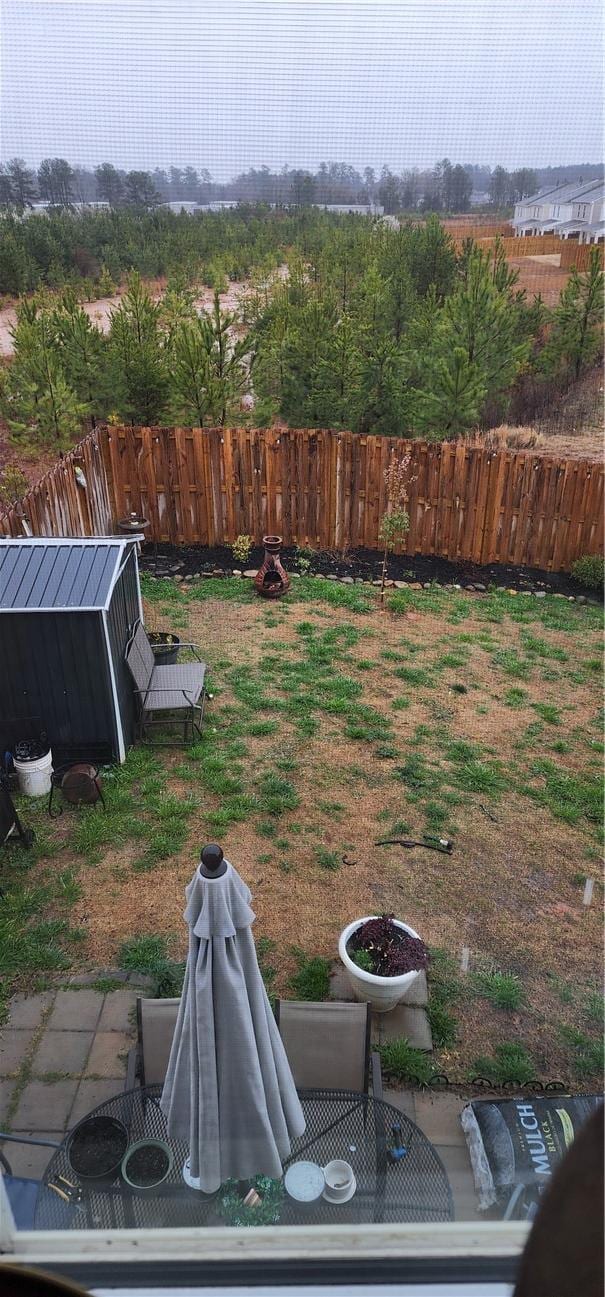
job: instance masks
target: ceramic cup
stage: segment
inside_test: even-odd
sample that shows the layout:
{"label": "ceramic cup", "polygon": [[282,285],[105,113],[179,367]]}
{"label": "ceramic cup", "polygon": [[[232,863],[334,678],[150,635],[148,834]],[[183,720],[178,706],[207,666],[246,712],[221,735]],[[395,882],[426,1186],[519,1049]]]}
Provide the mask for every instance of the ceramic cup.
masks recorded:
{"label": "ceramic cup", "polygon": [[333,1160],[324,1167],[325,1187],[325,1196],[335,1202],[346,1201],[354,1191],[355,1180],[353,1170],[350,1164],[343,1160]]}

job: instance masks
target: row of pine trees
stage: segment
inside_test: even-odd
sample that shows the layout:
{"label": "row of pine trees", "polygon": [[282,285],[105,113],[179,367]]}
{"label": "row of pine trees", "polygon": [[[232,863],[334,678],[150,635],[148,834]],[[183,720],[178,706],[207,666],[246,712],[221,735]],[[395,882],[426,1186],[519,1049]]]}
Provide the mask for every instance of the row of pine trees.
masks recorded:
{"label": "row of pine trees", "polygon": [[274,271],[269,261],[253,270],[239,316],[223,311],[216,291],[211,309],[200,312],[183,275],[172,281],[161,298],[154,301],[137,272],[132,274],[105,336],[94,326],[69,289],[59,297],[23,300],[14,332],[14,359],[1,375],[0,410],[15,435],[65,446],[79,434],[83,420],[206,426],[252,421],[258,426],[279,420],[291,426],[347,428],[357,432],[450,439],[487,420],[504,421],[516,386],[530,373],[537,382],[567,384],[593,362],[600,348],[603,278],[596,251],[586,274],[572,273],[557,308],[549,312],[538,297],[529,302],[499,247],[485,253],[469,241],[459,256],[439,222],[433,217],[423,226],[393,229],[363,221],[311,226],[286,254],[286,270]]}

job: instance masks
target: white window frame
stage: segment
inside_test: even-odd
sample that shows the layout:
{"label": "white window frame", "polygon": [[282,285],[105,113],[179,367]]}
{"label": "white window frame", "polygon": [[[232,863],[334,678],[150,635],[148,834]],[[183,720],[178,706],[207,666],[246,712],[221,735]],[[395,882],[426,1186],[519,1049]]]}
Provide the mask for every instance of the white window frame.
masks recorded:
{"label": "white window frame", "polygon": [[515,1261],[522,1252],[530,1227],[524,1222],[492,1222],[404,1223],[330,1226],[268,1226],[253,1230],[244,1227],[117,1230],[16,1231],[4,1184],[0,1174],[0,1278],[2,1261],[40,1267],[106,1264],[116,1265],[116,1279],[120,1277],[120,1286],[127,1287],[128,1279],[119,1268],[128,1263],[164,1264],[168,1267],[184,1263],[222,1263],[226,1267],[238,1261],[271,1263],[321,1261],[325,1263],[373,1260],[409,1260],[429,1262],[445,1258],[454,1263],[471,1259],[478,1262]]}

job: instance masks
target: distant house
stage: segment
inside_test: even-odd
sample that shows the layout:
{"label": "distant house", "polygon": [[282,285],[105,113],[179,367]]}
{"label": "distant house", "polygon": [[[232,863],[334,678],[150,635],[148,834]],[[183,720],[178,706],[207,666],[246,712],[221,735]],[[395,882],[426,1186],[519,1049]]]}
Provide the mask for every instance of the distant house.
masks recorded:
{"label": "distant house", "polygon": [[473,190],[470,196],[470,207],[482,207],[490,204],[490,196],[488,192],[484,192]]}
{"label": "distant house", "polygon": [[199,204],[195,201],[186,201],[182,200],[174,201],[169,201],[163,202],[160,206],[177,214],[184,212],[188,214],[192,214],[199,209]]}
{"label": "distant house", "polygon": [[554,233],[563,238],[577,238],[579,242],[597,243],[603,239],[605,234],[604,217],[605,183],[601,178],[586,182],[564,183],[539,192],[522,200],[516,204],[512,223],[517,237],[541,235]]}
{"label": "distant house", "polygon": [[357,214],[369,216],[382,216],[384,213],[384,207],[380,205],[372,203],[363,204],[347,203],[342,204],[326,203],[316,203],[310,205],[320,208],[325,211],[337,214]]}
{"label": "distant house", "polygon": [[194,210],[198,212],[218,212],[224,210],[234,209],[239,206],[241,200],[237,199],[231,200],[215,200],[207,203],[194,205]]}

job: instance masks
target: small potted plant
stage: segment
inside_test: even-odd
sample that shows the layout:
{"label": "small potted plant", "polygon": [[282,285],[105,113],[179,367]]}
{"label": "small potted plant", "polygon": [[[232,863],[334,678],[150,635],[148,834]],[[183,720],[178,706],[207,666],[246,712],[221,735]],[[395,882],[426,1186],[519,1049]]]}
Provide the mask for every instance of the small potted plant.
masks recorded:
{"label": "small potted plant", "polygon": [[180,639],[178,635],[167,631],[149,631],[148,637],[157,665],[170,665],[177,662],[180,643]]}
{"label": "small potted plant", "polygon": [[173,1163],[173,1155],[169,1145],[160,1140],[147,1138],[129,1145],[121,1165],[121,1172],[123,1180],[133,1191],[140,1195],[150,1195],[158,1191],[170,1173]]}
{"label": "small potted plant", "polygon": [[384,1012],[395,1007],[414,983],[420,971],[428,966],[428,951],[418,934],[409,926],[391,915],[369,916],[353,921],[342,932],[339,939],[339,955],[347,971],[356,999],[371,1003],[375,1011]]}

